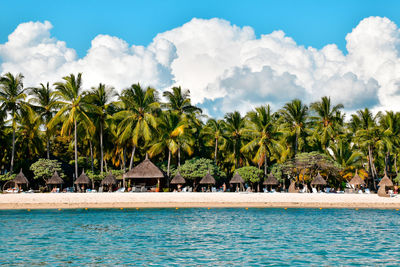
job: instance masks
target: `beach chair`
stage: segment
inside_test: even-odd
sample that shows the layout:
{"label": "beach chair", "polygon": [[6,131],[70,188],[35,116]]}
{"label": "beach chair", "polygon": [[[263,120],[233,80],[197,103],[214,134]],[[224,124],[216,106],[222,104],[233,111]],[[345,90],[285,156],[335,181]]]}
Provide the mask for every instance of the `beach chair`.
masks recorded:
{"label": "beach chair", "polygon": [[147,190],[145,186],[142,186],[140,190],[142,192],[147,192]]}
{"label": "beach chair", "polygon": [[312,188],[312,193],[318,193],[317,189],[313,187]]}
{"label": "beach chair", "polygon": [[368,188],[364,190],[366,191],[365,192],[366,194],[370,194],[371,193],[369,188]]}
{"label": "beach chair", "polygon": [[189,187],[188,192],[193,192],[193,188],[191,187]]}
{"label": "beach chair", "polygon": [[271,189],[270,193],[276,193],[276,190],[275,189]]}
{"label": "beach chair", "polygon": [[360,190],[358,190],[358,194],[363,194],[363,192],[360,188]]}
{"label": "beach chair", "polygon": [[268,193],[268,192],[267,188],[264,188],[263,191],[264,193]]}
{"label": "beach chair", "polygon": [[214,187],[212,187],[211,192],[217,192],[217,189]]}

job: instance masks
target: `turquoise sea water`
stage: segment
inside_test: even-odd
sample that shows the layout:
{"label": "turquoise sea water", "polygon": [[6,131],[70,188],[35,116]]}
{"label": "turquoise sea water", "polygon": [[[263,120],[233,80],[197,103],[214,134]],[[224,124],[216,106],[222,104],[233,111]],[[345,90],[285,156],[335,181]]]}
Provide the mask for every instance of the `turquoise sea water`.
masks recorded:
{"label": "turquoise sea water", "polygon": [[27,265],[147,265],[212,266],[232,265],[247,266],[284,265],[322,266],[345,265],[400,265],[400,244],[399,240],[400,212],[392,210],[310,209],[215,209],[191,208],[189,209],[137,209],[64,210],[0,211],[0,264]]}

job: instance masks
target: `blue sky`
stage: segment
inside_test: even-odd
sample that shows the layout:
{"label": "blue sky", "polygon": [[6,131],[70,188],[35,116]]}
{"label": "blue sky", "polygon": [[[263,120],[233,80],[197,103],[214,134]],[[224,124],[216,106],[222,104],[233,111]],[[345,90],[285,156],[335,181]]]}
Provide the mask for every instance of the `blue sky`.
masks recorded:
{"label": "blue sky", "polygon": [[4,43],[9,35],[21,22],[49,20],[53,25],[52,35],[60,40],[64,40],[82,56],[90,46],[90,42],[97,34],[106,34],[119,37],[131,44],[145,45],[149,44],[156,34],[179,26],[189,21],[194,17],[206,19],[216,17],[225,19],[239,26],[249,25],[254,28],[257,35],[266,34],[279,29],[295,39],[298,44],[320,48],[329,43],[336,43],[340,49],[345,50],[345,35],[364,18],[371,16],[384,16],[399,24],[400,20],[400,1],[356,0],[352,1],[340,0],[331,1],[317,0],[306,0],[302,1],[290,0],[271,1],[263,0],[244,1],[230,0],[213,0],[191,1],[180,0],[116,1],[92,0],[79,1],[75,0],[63,1],[46,0],[34,1],[29,0],[23,1],[2,1],[0,8],[4,11],[0,17],[0,43]]}
{"label": "blue sky", "polygon": [[342,103],[348,113],[367,106],[375,111],[390,109],[400,111],[400,29],[400,1],[346,0],[329,1],[293,0],[267,1],[207,0],[197,1],[179,0],[117,1],[89,0],[83,1],[28,0],[24,1],[2,1],[0,7],[3,12],[0,18],[0,72],[24,73],[26,86],[35,86],[42,82],[54,82],[71,73],[83,72],[84,87],[89,88],[101,82],[114,86],[118,92],[136,82],[157,88],[161,92],[175,86],[180,86],[191,91],[192,101],[204,108],[207,114],[220,117],[227,112],[238,110],[243,113],[257,106],[268,104],[275,110],[294,98],[299,98],[308,103],[318,100],[323,96],[328,96],[336,103]]}

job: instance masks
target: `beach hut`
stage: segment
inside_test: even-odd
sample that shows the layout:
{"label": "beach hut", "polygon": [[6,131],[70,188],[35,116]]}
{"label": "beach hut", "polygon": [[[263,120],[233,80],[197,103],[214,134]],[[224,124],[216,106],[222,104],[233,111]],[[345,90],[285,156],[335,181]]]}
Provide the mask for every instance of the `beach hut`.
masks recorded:
{"label": "beach hut", "polygon": [[263,183],[263,185],[268,187],[269,185],[271,188],[271,190],[273,186],[278,186],[279,184],[279,182],[272,173],[270,173],[266,180]]}
{"label": "beach hut", "polygon": [[85,190],[85,186],[89,185],[91,182],[91,181],[84,172],[84,170],[83,170],[80,176],[75,180],[74,184],[76,184],[78,188],[78,191]]}
{"label": "beach hut", "polygon": [[22,186],[22,185],[26,185],[26,187],[29,183],[29,182],[25,176],[22,171],[22,169],[20,169],[20,171],[13,180],[13,181],[20,191]]}
{"label": "beach hut", "polygon": [[358,174],[356,169],[356,172],[354,176],[349,182],[349,184],[354,186],[356,188],[360,186],[361,186],[365,185],[365,183],[359,175]]}
{"label": "beach hut", "polygon": [[209,171],[200,181],[199,184],[202,185],[207,185],[208,187],[208,192],[209,190],[210,185],[215,185],[216,181],[212,175],[211,175]]}
{"label": "beach hut", "polygon": [[243,190],[243,186],[244,182],[243,178],[236,172],[234,176],[232,178],[229,183],[232,185],[236,185],[236,190],[237,192],[241,190]]}
{"label": "beach hut", "polygon": [[312,186],[321,187],[323,187],[327,185],[327,183],[325,179],[321,176],[319,172],[318,173],[318,174],[313,180],[311,183]]}
{"label": "beach hut", "polygon": [[52,177],[48,180],[47,180],[46,184],[50,186],[52,185],[54,189],[55,188],[58,186],[56,185],[62,185],[64,182],[60,176],[59,175],[57,171],[55,171]]}
{"label": "beach hut", "polygon": [[155,187],[157,185],[156,191],[160,188],[161,180],[165,178],[164,172],[153,163],[149,160],[147,154],[145,160],[129,171],[123,175],[123,179],[131,179],[134,185],[147,186]]}
{"label": "beach hut", "polygon": [[110,172],[109,173],[101,182],[101,186],[107,186],[108,190],[108,191],[112,191],[113,184],[114,185],[118,184],[117,183],[116,177]]}
{"label": "beach hut", "polygon": [[387,191],[387,189],[393,188],[393,183],[389,178],[385,171],[385,174],[383,178],[381,180],[378,185],[379,187],[378,192],[378,196],[386,197],[390,197],[390,196]]}
{"label": "beach hut", "polygon": [[182,185],[186,183],[186,181],[182,176],[179,171],[177,173],[170,182],[171,185],[177,185],[178,192],[180,190]]}

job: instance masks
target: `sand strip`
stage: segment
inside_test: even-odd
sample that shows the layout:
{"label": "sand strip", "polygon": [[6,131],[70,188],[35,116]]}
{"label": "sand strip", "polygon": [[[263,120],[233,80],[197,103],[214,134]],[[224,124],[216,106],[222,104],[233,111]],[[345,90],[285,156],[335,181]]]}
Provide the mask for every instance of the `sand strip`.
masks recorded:
{"label": "sand strip", "polygon": [[375,194],[309,194],[269,193],[62,193],[56,194],[52,193],[36,194],[30,194],[23,193],[19,194],[0,194],[0,209],[57,209],[80,208],[176,208],[202,207],[209,208],[225,207],[292,208],[365,208],[388,209],[400,209],[400,197],[384,198],[380,197]]}

